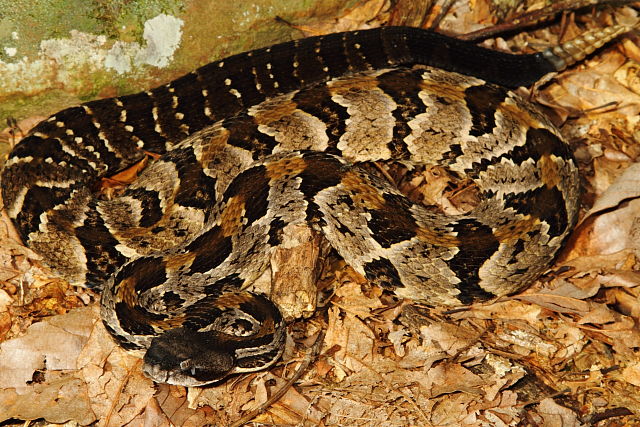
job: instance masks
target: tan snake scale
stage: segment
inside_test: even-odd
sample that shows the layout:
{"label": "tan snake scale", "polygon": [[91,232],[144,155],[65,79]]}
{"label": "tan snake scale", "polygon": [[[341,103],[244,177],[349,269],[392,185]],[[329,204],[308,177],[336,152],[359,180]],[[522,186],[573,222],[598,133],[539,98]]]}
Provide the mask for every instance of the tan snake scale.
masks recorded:
{"label": "tan snake scale", "polygon": [[[188,385],[204,385],[233,373],[262,369],[274,363],[281,354],[286,328],[277,307],[265,296],[244,291],[267,267],[271,252],[282,242],[285,225],[307,224],[322,235],[346,262],[372,283],[401,296],[434,305],[464,304],[515,292],[532,283],[549,265],[577,219],[579,182],[575,161],[557,129],[537,108],[508,89],[532,83],[558,66],[558,54],[513,55],[486,50],[465,42],[418,29],[391,27],[303,39],[231,57],[208,65],[166,85],[137,94],[91,102],[59,112],[33,129],[13,150],[1,175],[5,207],[27,245],[40,254],[52,269],[73,284],[102,290],[102,315],[105,326],[125,349],[146,351],[144,371],[157,381]],[[474,182],[481,199],[468,214],[450,216],[410,200],[385,180],[357,164],[387,161],[415,172],[436,165]],[[94,192],[101,177],[112,175],[142,159],[147,151],[162,154],[134,182],[110,201]]]}

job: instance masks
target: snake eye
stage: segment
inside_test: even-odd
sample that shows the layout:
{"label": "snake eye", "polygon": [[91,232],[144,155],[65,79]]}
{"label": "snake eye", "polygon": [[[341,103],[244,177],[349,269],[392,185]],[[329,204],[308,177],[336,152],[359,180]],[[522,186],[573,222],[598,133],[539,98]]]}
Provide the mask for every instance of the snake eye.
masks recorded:
{"label": "snake eye", "polygon": [[196,366],[193,364],[191,359],[188,359],[181,362],[180,363],[180,369],[184,372],[190,372],[191,377],[195,378],[196,376]]}

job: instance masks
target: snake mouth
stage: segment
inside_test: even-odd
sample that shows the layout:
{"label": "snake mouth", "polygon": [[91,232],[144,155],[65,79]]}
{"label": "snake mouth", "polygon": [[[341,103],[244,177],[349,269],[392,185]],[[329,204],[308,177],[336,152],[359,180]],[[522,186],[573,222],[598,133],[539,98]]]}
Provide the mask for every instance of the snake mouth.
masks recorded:
{"label": "snake mouth", "polygon": [[149,378],[155,382],[160,383],[168,383],[169,379],[169,373],[159,364],[149,364],[145,362],[142,370],[145,375]]}
{"label": "snake mouth", "polygon": [[167,367],[161,363],[157,364],[150,364],[145,361],[142,371],[148,378],[157,383],[164,383],[174,385],[179,385],[187,387],[193,387],[206,386],[223,380],[233,372],[224,373],[217,377],[212,378],[198,370],[194,368],[187,369],[188,371],[172,369],[167,369]]}

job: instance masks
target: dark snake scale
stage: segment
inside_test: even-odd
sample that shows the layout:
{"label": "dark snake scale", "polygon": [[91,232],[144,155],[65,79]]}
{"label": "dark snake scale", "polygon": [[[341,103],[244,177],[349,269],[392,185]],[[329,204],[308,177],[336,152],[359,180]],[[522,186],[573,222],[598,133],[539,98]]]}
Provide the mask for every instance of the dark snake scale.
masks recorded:
{"label": "dark snake scale", "polygon": [[[1,175],[4,206],[26,244],[42,256],[47,265],[70,283],[102,291],[101,310],[104,325],[124,349],[144,351],[145,372],[156,381],[190,386],[207,384],[234,373],[265,369],[281,357],[286,327],[277,306],[265,296],[245,290],[267,268],[272,250],[285,243],[283,228],[304,223],[321,234],[346,262],[372,283],[401,296],[434,305],[466,304],[515,292],[529,285],[549,266],[577,219],[579,185],[576,164],[561,135],[544,114],[510,89],[528,85],[582,57],[623,31],[618,26],[542,53],[527,55],[504,54],[418,28],[389,27],[301,39],[241,54],[211,63],[161,87],[132,95],[94,101],[63,110],[36,126],[12,151]],[[411,200],[360,163],[386,161],[416,172],[435,165],[474,182],[480,198],[469,213],[449,216]],[[160,154],[134,182],[111,199],[95,193],[100,180],[139,162],[148,152]]]}

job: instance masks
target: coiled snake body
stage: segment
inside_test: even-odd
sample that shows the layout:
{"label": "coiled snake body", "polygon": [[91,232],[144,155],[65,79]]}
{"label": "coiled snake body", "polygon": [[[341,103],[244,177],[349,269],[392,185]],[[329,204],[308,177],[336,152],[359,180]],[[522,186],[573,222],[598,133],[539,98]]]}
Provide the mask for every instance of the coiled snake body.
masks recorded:
{"label": "coiled snake body", "polygon": [[[1,175],[4,204],[25,242],[42,255],[49,266],[72,283],[102,291],[102,315],[105,326],[125,349],[145,351],[145,372],[157,381],[188,385],[204,385],[232,373],[266,368],[281,355],[285,332],[279,309],[266,297],[243,290],[266,269],[271,251],[281,243],[284,225],[306,223],[323,234],[344,260],[371,282],[406,297],[432,304],[458,304],[512,293],[526,286],[547,268],[576,220],[578,185],[576,164],[557,130],[543,114],[508,88],[531,84],[554,68],[558,55],[512,55],[483,49],[468,43],[418,29],[389,27],[303,39],[238,55],[207,65],[166,85],[134,95],[95,101],[61,111],[37,126],[13,150]],[[467,214],[448,216],[411,201],[388,183],[356,164],[374,161],[394,161],[412,170],[437,165],[474,181],[481,197],[477,207]],[[163,154],[120,194],[108,201],[92,193],[98,181],[139,161],[148,152]]]}

